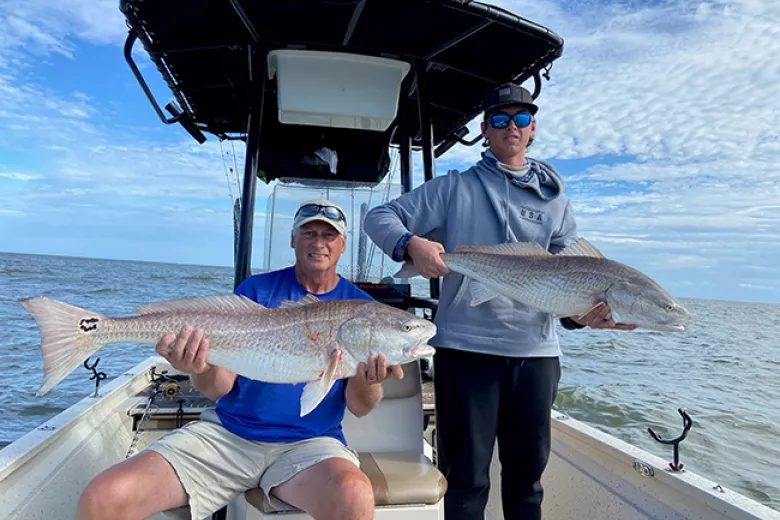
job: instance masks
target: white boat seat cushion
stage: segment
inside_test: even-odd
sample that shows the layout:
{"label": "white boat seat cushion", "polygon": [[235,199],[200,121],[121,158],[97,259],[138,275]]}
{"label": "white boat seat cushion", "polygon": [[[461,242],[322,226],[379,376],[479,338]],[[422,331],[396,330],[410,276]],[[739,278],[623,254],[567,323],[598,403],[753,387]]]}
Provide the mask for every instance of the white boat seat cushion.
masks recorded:
{"label": "white boat seat cushion", "polygon": [[[359,457],[362,471],[366,474],[372,484],[376,506],[407,505],[436,505],[443,497],[447,488],[446,479],[424,454],[405,452],[383,453],[360,452]],[[259,487],[245,493],[247,503],[266,514],[281,511],[270,504]]]}

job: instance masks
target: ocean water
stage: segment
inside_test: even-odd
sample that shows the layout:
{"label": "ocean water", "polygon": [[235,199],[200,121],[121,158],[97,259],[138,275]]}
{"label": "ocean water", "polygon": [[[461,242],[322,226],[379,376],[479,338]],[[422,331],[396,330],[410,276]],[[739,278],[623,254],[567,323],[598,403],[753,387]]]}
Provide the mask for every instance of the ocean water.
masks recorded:
{"label": "ocean water", "polygon": [[[780,366],[780,305],[696,300],[682,300],[697,320],[682,334],[645,331],[559,331],[564,354],[560,391],[555,407],[570,416],[671,461],[671,448],[656,443],[647,432],[648,426],[664,437],[676,437],[683,427],[677,408],[685,408],[695,424],[681,447],[681,459],[685,467],[780,511]],[[14,254],[0,253],[0,423],[0,446],[13,441],[94,391],[91,373],[80,367],[44,397],[34,397],[42,376],[37,326],[16,300],[28,296],[47,296],[112,316],[127,315],[139,304],[173,298],[232,292],[232,268]],[[153,354],[153,346],[123,345],[109,345],[94,356],[101,358],[98,368],[111,378]]]}

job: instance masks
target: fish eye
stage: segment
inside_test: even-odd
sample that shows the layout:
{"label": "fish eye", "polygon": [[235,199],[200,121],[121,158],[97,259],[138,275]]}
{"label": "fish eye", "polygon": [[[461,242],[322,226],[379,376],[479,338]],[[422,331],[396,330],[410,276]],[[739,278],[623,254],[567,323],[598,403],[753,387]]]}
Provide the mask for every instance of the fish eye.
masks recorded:
{"label": "fish eye", "polygon": [[671,305],[667,305],[665,308],[666,311],[671,311],[673,310],[673,306]]}
{"label": "fish eye", "polygon": [[411,329],[412,328],[410,324],[406,323],[402,325],[402,330],[405,332],[409,332]]}

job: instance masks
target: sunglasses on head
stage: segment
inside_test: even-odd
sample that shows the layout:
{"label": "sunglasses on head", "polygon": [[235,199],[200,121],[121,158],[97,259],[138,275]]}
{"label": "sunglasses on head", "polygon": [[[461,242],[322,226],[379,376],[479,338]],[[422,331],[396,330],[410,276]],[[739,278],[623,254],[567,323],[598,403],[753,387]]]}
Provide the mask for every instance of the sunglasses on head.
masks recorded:
{"label": "sunglasses on head", "polygon": [[510,121],[513,121],[518,128],[524,128],[530,125],[533,116],[527,112],[520,112],[510,115],[504,112],[499,112],[490,116],[489,120],[491,127],[498,129],[503,129],[508,127]]}
{"label": "sunglasses on head", "polygon": [[344,214],[339,209],[332,206],[327,206],[315,204],[308,204],[301,207],[296,213],[295,218],[299,215],[306,218],[322,213],[328,219],[347,222]]}

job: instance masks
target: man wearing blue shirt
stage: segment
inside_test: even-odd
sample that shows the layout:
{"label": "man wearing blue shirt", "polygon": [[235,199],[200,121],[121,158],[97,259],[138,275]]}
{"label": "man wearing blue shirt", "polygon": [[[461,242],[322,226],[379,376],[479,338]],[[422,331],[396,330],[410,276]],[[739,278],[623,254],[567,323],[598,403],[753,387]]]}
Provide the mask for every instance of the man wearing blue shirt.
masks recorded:
{"label": "man wearing blue shirt", "polygon": [[[88,486],[79,500],[77,519],[142,519],[162,511],[189,505],[192,520],[201,520],[249,489],[261,487],[272,505],[292,505],[317,519],[334,518],[372,519],[375,501],[370,482],[360,468],[356,453],[347,447],[341,425],[347,407],[356,417],[369,413],[382,397],[381,383],[388,378],[403,378],[401,366],[387,366],[384,354],[360,364],[357,374],[348,380],[338,380],[314,411],[301,418],[299,412],[301,394],[305,384],[277,384],[251,380],[205,362],[209,340],[200,329],[185,328],[178,336],[164,336],[155,348],[176,369],[192,375],[193,384],[206,396],[217,401],[216,409],[204,412],[200,419],[170,433],[142,452],[99,475]],[[346,249],[346,221],[342,209],[330,200],[318,199],[303,203],[296,212],[291,239],[296,258],[295,266],[249,277],[235,291],[267,307],[278,307],[283,300],[296,301],[310,293],[323,300],[372,298],[336,273],[336,264]]]}

